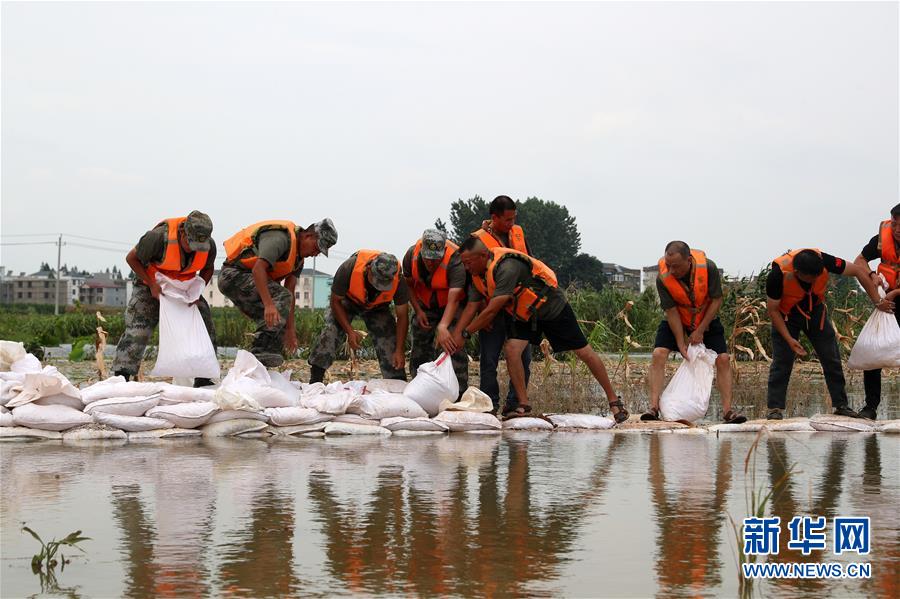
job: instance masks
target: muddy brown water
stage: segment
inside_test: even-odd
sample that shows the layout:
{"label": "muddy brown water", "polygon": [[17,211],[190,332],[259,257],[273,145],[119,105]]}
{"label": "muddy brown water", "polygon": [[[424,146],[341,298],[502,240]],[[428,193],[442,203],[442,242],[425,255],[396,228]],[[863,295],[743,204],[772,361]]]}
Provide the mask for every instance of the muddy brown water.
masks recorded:
{"label": "muddy brown water", "polygon": [[[746,475],[743,464],[756,435],[750,433],[713,435],[509,432],[495,435],[458,434],[426,438],[340,438],[281,440],[215,439],[122,445],[98,444],[71,446],[55,442],[0,444],[0,550],[0,596],[23,597],[41,593],[41,580],[30,571],[30,559],[38,544],[19,530],[24,522],[46,538],[81,529],[92,539],[84,543],[85,555],[66,550],[72,561],[58,576],[56,594],[85,597],[422,595],[427,596],[733,596],[739,593],[734,534],[729,519],[747,516],[746,494],[753,484],[766,490],[782,480],[769,511],[786,522],[795,515],[872,517],[872,578],[865,581],[803,581],[756,583],[755,596],[899,596],[900,584],[900,434],[772,433],[762,437]],[[787,549],[785,527],[777,562],[861,562],[857,557],[815,551],[809,558]]]}

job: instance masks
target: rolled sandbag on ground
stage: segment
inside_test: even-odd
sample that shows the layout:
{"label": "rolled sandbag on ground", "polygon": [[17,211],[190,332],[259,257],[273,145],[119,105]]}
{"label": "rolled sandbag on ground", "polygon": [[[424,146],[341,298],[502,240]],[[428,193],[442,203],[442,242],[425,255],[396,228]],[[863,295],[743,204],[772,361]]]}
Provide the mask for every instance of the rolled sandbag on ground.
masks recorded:
{"label": "rolled sandbag on ground", "polygon": [[8,409],[4,407],[0,407],[0,427],[11,427],[15,426],[14,421],[12,414]]}
{"label": "rolled sandbag on ground", "polygon": [[380,420],[376,419],[368,419],[356,414],[342,414],[333,417],[332,422],[347,424],[366,426],[380,426]]}
{"label": "rolled sandbag on ground", "polygon": [[276,426],[270,425],[267,430],[273,435],[277,437],[286,437],[302,435],[306,433],[323,432],[328,422],[322,422],[306,425],[284,426]]}
{"label": "rolled sandbag on ground", "polygon": [[97,412],[92,415],[95,422],[117,428],[127,432],[135,432],[174,428],[174,424],[167,420],[142,416],[125,416],[102,412]]}
{"label": "rolled sandbag on ground", "polygon": [[420,365],[415,378],[404,388],[404,395],[417,403],[426,411],[428,416],[433,417],[440,412],[440,406],[443,401],[455,401],[459,395],[459,384],[450,359],[446,353],[442,353],[437,360]]}
{"label": "rolled sandbag on ground", "polygon": [[63,394],[57,394],[46,397],[42,397],[33,401],[34,405],[63,405],[81,411],[84,406],[80,398],[78,398]]}
{"label": "rolled sandbag on ground", "polygon": [[552,423],[540,418],[523,416],[508,419],[502,422],[502,426],[503,430],[553,430],[554,426]]}
{"label": "rolled sandbag on ground", "polygon": [[269,418],[266,414],[262,412],[243,410],[222,410],[213,414],[206,423],[207,425],[230,420],[249,419],[260,421],[268,423]]}
{"label": "rolled sandbag on ground", "polygon": [[391,393],[403,393],[408,383],[404,380],[396,379],[371,379],[365,383],[365,393],[376,393],[380,392]]}
{"label": "rolled sandbag on ground", "polygon": [[125,382],[123,377],[118,376],[94,384],[81,390],[81,394],[82,402],[86,405],[98,400],[117,397],[130,397],[143,396],[145,397],[161,393],[163,383],[139,382],[135,381]]}
{"label": "rolled sandbag on ground", "polygon": [[489,413],[482,413],[462,411],[443,411],[436,416],[434,420],[447,426],[451,432],[458,432],[478,430],[501,430],[502,424],[495,416]]}
{"label": "rolled sandbag on ground", "polygon": [[327,392],[320,392],[301,395],[300,404],[302,407],[311,408],[321,413],[336,415],[344,414],[358,401],[360,396],[354,392],[349,390],[342,390],[331,393]]}
{"label": "rolled sandbag on ground", "polygon": [[893,420],[887,421],[881,423],[877,428],[880,432],[895,434],[900,434],[900,420]]}
{"label": "rolled sandbag on ground", "polygon": [[583,414],[552,414],[547,417],[559,428],[602,430],[609,429],[615,427],[615,422],[612,418],[595,415]]}
{"label": "rolled sandbag on ground", "polygon": [[95,401],[85,407],[84,412],[88,414],[92,414],[101,412],[125,416],[142,416],[147,412],[159,404],[159,395],[145,396],[109,398]]}
{"label": "rolled sandbag on ground", "polygon": [[201,430],[204,437],[224,437],[240,435],[264,430],[268,427],[267,423],[259,420],[249,419],[237,419],[235,420],[228,420],[210,424],[204,425]]}
{"label": "rolled sandbag on ground", "polygon": [[174,427],[176,428],[161,429],[145,431],[128,432],[128,442],[134,442],[153,441],[163,439],[182,439],[195,437],[197,438],[201,437],[201,431],[196,429],[189,429]]}
{"label": "rolled sandbag on ground", "polygon": [[26,372],[20,392],[12,399],[6,402],[6,407],[13,408],[44,398],[62,395],[69,396],[69,400],[55,402],[55,404],[67,404],[72,407],[74,399],[81,400],[81,392],[71,384],[69,380],[54,367],[48,366],[39,372]]}
{"label": "rolled sandbag on ground", "polygon": [[55,431],[51,431],[19,426],[13,426],[11,427],[4,427],[0,428],[0,440],[6,441],[45,440],[62,440],[62,433]]}
{"label": "rolled sandbag on ground", "polygon": [[297,407],[284,407],[280,408],[266,408],[265,413],[273,426],[294,426],[308,424],[313,424],[331,421],[335,416],[328,414],[323,414],[311,408]]}
{"label": "rolled sandbag on ground", "polygon": [[29,403],[14,409],[12,413],[15,425],[31,428],[52,431],[63,431],[81,425],[93,422],[91,416],[73,408],[61,405],[39,406]]}
{"label": "rolled sandbag on ground", "polygon": [[426,417],[407,418],[405,417],[392,417],[381,420],[381,426],[390,430],[393,434],[400,431],[411,432],[431,432],[444,433],[449,431],[449,427],[442,423]]}
{"label": "rolled sandbag on ground", "polygon": [[84,441],[107,440],[119,440],[123,441],[127,440],[127,435],[125,431],[108,425],[97,423],[89,423],[91,424],[82,425],[65,432],[62,436],[62,441]]}
{"label": "rolled sandbag on ground", "polygon": [[164,405],[176,403],[183,403],[203,401],[214,401],[215,393],[216,389],[206,388],[196,388],[164,383],[161,386],[160,405]]}
{"label": "rolled sandbag on ground", "polygon": [[817,431],[828,432],[870,432],[874,431],[876,426],[874,422],[864,419],[833,415],[816,415],[810,419],[809,425]]}
{"label": "rolled sandbag on ground", "polygon": [[387,436],[391,435],[391,431],[381,426],[377,426],[354,424],[339,422],[330,422],[325,427],[324,432],[326,436],[357,435],[382,435]]}
{"label": "rolled sandbag on ground", "polygon": [[164,406],[158,406],[148,411],[145,416],[156,418],[160,418],[171,421],[176,427],[188,429],[199,427],[206,423],[219,408],[213,402],[193,402]]}
{"label": "rolled sandbag on ground", "polygon": [[348,409],[349,413],[357,414],[369,419],[380,419],[399,417],[412,418],[427,417],[426,411],[417,403],[401,394],[380,392],[360,396]]}

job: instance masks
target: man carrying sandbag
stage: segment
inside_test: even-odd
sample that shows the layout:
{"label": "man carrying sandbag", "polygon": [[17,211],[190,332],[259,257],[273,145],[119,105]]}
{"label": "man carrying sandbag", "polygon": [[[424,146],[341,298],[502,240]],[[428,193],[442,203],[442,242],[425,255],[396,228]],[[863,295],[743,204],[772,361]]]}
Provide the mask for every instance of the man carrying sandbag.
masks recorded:
{"label": "man carrying sandbag", "polygon": [[[117,344],[113,372],[128,379],[137,374],[146,346],[159,322],[161,286],[156,279],[156,272],[169,278],[186,281],[198,275],[208,284],[213,274],[216,246],[210,236],[213,228],[211,220],[207,214],[193,210],[185,217],[170,218],[162,221],[142,236],[138,243],[126,256],[127,262],[137,277],[125,314],[125,331]],[[215,332],[209,305],[202,295],[195,303],[202,317],[211,341],[215,347]],[[210,385],[212,381],[206,378],[195,378],[194,387]]]}
{"label": "man carrying sandbag", "polygon": [[456,245],[447,241],[445,233],[436,229],[427,229],[421,237],[404,255],[402,270],[408,287],[412,292],[408,297],[415,313],[412,323],[412,345],[410,359],[410,372],[413,377],[419,366],[438,358],[434,341],[450,355],[461,393],[468,387],[468,357],[464,349],[454,346],[450,329],[458,319],[461,304],[465,303],[466,272],[459,258]]}
{"label": "man carrying sandbag", "polygon": [[219,276],[219,289],[245,315],[255,321],[257,326],[250,351],[264,365],[271,368],[283,364],[283,351],[293,354],[297,348],[294,313],[297,275],[303,270],[304,259],[322,254],[327,257],[328,251],[337,241],[337,233],[331,220],[327,218],[304,228],[286,220],[273,220],[258,222],[240,231],[224,242],[227,258]]}
{"label": "man carrying sandbag", "polygon": [[[483,222],[482,227],[472,233],[487,249],[508,248],[530,255],[524,231],[516,222],[517,207],[515,201],[504,194],[495,198],[489,205],[490,219]],[[480,383],[481,390],[491,397],[495,413],[499,410],[500,394],[497,372],[500,357],[504,350],[509,318],[505,312],[501,311],[497,314],[496,319],[478,332],[480,353],[479,361]],[[526,387],[530,378],[531,350],[526,344],[522,358]],[[506,400],[506,408],[514,408],[517,402],[515,387],[510,383]]]}
{"label": "man carrying sandbag", "polygon": [[786,402],[787,390],[795,357],[808,354],[799,341],[801,330],[810,341],[822,366],[826,383],[836,416],[860,417],[848,404],[838,340],[827,313],[825,298],[830,273],[845,276],[855,276],[878,309],[888,312],[893,309],[892,302],[880,298],[874,283],[867,270],[817,249],[802,249],[787,252],[773,261],[766,283],[767,308],[772,324],[772,338],[773,352],[768,381],[767,398],[767,419],[782,420]]}
{"label": "man carrying sandbag", "polygon": [[511,382],[516,391],[517,405],[504,407],[504,417],[522,416],[531,413],[527,392],[522,354],[528,349],[529,343],[538,344],[545,335],[555,352],[572,351],[590,370],[605,392],[616,422],[624,422],[628,417],[628,413],[614,391],[601,358],[590,347],[564,294],[558,287],[555,273],[546,265],[522,252],[505,248],[488,249],[477,237],[471,237],[459,247],[461,261],[473,279],[469,290],[469,302],[454,329],[454,343],[460,348],[469,336],[492,323],[502,310],[509,315],[508,337],[504,349]]}
{"label": "man carrying sandbag", "polygon": [[[346,338],[352,351],[361,348],[362,336],[351,327],[354,316],[361,316],[373,341],[383,378],[406,380],[404,347],[409,325],[408,305],[409,293],[407,285],[400,272],[400,264],[395,256],[378,250],[360,250],[348,258],[335,272],[331,289],[330,308],[326,314],[324,326],[308,360],[311,368],[311,383],[323,381],[325,373],[334,361],[340,346]],[[392,302],[395,306],[396,319],[389,308]]]}
{"label": "man carrying sandbag", "polygon": [[659,404],[665,375],[665,364],[671,351],[679,351],[686,360],[689,345],[702,344],[717,354],[715,361],[716,377],[722,400],[723,421],[735,424],[745,422],[746,417],[732,410],[732,375],[729,355],[723,327],[718,317],[723,298],[721,279],[717,266],[703,251],[690,248],[684,241],[672,241],[666,245],[664,256],[659,260],[659,274],[656,285],[660,303],[665,315],[657,330],[649,375],[650,389],[650,409],[640,417],[642,421],[658,420],[660,416]]}
{"label": "man carrying sandbag", "polygon": [[[869,271],[869,275],[876,287],[880,285],[887,291],[886,300],[895,302],[900,293],[900,203],[891,209],[891,219],[882,222],[876,235],[872,237],[854,262],[856,266],[864,271]],[[859,412],[861,417],[875,420],[877,408],[881,399],[881,369],[864,370],[865,405]],[[880,260],[876,271],[870,271],[869,263],[876,259]],[[895,308],[893,313],[900,327],[900,311]]]}

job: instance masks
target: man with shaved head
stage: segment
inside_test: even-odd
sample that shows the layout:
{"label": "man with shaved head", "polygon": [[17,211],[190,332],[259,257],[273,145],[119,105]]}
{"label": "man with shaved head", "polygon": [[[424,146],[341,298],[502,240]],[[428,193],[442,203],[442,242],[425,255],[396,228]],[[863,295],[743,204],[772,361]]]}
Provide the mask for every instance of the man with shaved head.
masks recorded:
{"label": "man with shaved head", "polygon": [[671,351],[679,351],[686,360],[688,345],[701,344],[716,352],[716,378],[723,405],[723,418],[726,423],[742,423],[747,418],[732,409],[732,372],[723,327],[717,315],[723,300],[721,278],[717,267],[701,250],[691,249],[684,241],[672,241],[667,244],[664,255],[659,261],[659,275],[655,284],[665,316],[658,328],[654,345],[649,378],[650,386],[650,409],[641,416],[642,420],[659,420],[659,402],[665,376],[665,365]]}

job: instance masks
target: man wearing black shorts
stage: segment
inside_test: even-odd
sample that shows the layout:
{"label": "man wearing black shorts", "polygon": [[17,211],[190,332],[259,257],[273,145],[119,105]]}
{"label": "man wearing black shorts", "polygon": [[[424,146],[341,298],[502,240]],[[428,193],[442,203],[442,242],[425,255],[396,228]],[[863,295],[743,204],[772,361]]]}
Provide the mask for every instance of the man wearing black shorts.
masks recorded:
{"label": "man wearing black shorts", "polygon": [[502,310],[506,311],[508,336],[504,350],[511,382],[515,389],[518,405],[504,407],[503,414],[508,417],[525,415],[531,412],[521,355],[529,343],[538,344],[546,336],[554,352],[571,351],[586,364],[604,390],[617,422],[624,422],[629,415],[614,390],[602,361],[589,345],[563,292],[558,288],[555,274],[546,265],[522,252],[506,248],[489,249],[477,238],[471,237],[459,249],[461,261],[472,279],[469,291],[469,301],[454,330],[454,342],[461,347],[465,338],[489,325]]}
{"label": "man wearing black shorts", "polygon": [[690,248],[684,241],[672,241],[665,247],[665,255],[659,261],[659,276],[656,282],[656,287],[665,316],[658,328],[652,356],[649,379],[650,385],[650,408],[640,419],[645,420],[659,420],[659,403],[665,376],[665,364],[671,351],[679,351],[686,360],[688,345],[703,343],[706,348],[716,352],[716,379],[722,400],[725,422],[734,424],[746,421],[746,417],[732,410],[732,375],[729,355],[722,325],[717,315],[723,300],[721,278],[716,264],[707,258],[704,252]]}

